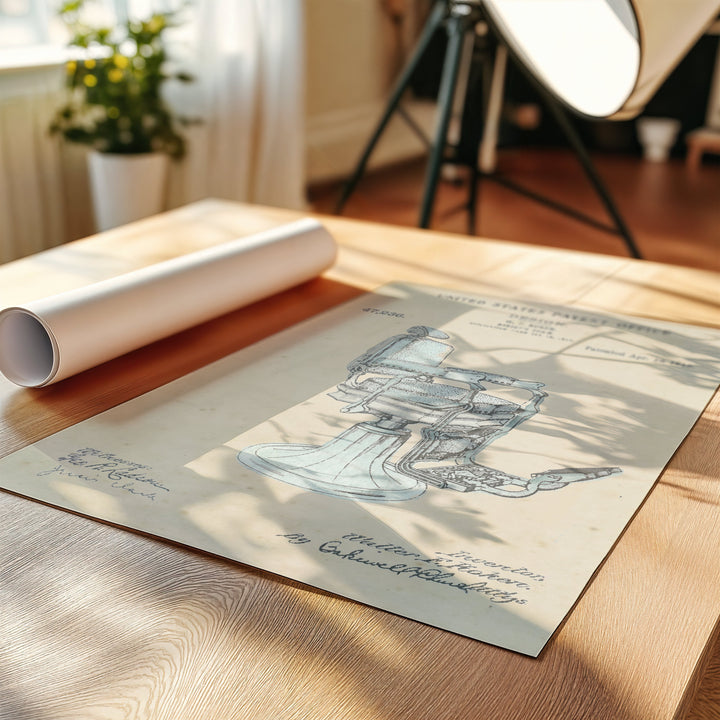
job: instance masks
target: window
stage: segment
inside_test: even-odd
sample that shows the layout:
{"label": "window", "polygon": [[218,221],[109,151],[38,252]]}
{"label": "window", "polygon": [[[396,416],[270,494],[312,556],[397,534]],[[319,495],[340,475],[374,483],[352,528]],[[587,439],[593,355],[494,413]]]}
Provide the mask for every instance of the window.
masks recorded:
{"label": "window", "polygon": [[41,0],[0,0],[0,48],[17,47],[24,47],[50,43],[53,32],[53,22],[49,15],[48,3]]}
{"label": "window", "polygon": [[[57,10],[63,0],[0,0],[0,68],[18,67],[61,62],[65,58],[61,51],[67,41],[67,33],[63,24],[58,17]],[[89,24],[110,24],[116,19],[126,19],[129,13],[148,16],[153,10],[164,11],[179,5],[178,0],[91,0],[85,9]]]}

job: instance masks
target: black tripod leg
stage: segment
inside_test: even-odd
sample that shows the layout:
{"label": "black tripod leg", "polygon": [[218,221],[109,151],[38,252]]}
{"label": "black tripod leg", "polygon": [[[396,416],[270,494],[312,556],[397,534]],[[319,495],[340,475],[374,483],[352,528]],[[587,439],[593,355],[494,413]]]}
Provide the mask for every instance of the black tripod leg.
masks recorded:
{"label": "black tripod leg", "polygon": [[608,191],[599,175],[576,130],[557,101],[547,93],[543,92],[545,103],[550,109],[577,156],[586,174],[602,201],[608,214],[612,218],[618,233],[623,239],[630,255],[635,258],[642,259],[642,255],[637,247],[631,234]]}
{"label": "black tripod leg", "polygon": [[477,235],[477,211],[479,198],[480,186],[479,182],[480,176],[480,170],[475,166],[471,166],[468,192],[468,203],[467,207],[468,213],[467,222],[468,220],[467,231],[467,235]]}
{"label": "black tripod leg", "polygon": [[435,141],[430,155],[424,188],[424,193],[418,227],[425,228],[429,227],[440,170],[445,150],[447,134],[452,112],[453,101],[457,80],[465,33],[468,28],[469,15],[451,15],[447,24],[448,40],[439,92],[437,102],[439,115]]}
{"label": "black tripod leg", "polygon": [[385,110],[363,152],[357,164],[353,174],[344,187],[341,197],[336,206],[335,212],[340,213],[363,174],[371,154],[398,105],[412,78],[414,72],[436,31],[443,23],[447,14],[447,5],[446,0],[437,0],[427,20],[411,57],[398,79],[389,99]]}
{"label": "black tripod leg", "polygon": [[497,59],[497,44],[490,35],[486,35],[476,41],[477,51],[475,56],[477,60],[467,89],[460,144],[461,152],[470,172],[467,207],[468,215],[467,234],[472,235],[477,234],[480,182],[483,170],[478,164],[480,149],[488,124],[493,121],[490,115],[492,109],[493,95],[497,93],[495,86],[495,71]]}

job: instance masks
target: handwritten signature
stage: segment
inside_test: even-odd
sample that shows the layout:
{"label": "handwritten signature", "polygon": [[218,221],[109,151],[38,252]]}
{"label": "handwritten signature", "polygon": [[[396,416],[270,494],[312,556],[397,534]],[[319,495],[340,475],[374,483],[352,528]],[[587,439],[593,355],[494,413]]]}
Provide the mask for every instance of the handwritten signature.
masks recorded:
{"label": "handwritten signature", "polygon": [[36,473],[38,477],[52,475],[78,479],[86,482],[107,484],[113,488],[153,501],[157,498],[159,492],[170,492],[170,489],[155,479],[147,472],[151,467],[122,459],[112,453],[108,453],[92,448],[82,448],[59,458],[56,467]]}
{"label": "handwritten signature", "polygon": [[[534,589],[529,582],[544,582],[544,577],[525,568],[508,566],[473,556],[466,552],[447,553],[437,551],[434,557],[426,556],[398,545],[379,542],[373,538],[356,533],[349,533],[339,539],[327,540],[316,544],[315,549],[320,553],[332,556],[342,560],[360,564],[400,577],[440,584],[466,594],[479,593],[494,603],[513,603],[526,606],[528,600],[520,593]],[[294,545],[313,543],[304,533],[290,533],[278,535]],[[470,580],[461,579],[457,574],[470,576]]]}

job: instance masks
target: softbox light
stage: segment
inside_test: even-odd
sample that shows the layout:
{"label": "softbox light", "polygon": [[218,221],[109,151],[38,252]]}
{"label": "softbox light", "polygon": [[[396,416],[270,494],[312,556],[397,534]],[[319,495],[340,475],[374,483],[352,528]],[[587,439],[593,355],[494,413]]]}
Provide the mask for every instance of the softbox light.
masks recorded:
{"label": "softbox light", "polygon": [[639,114],[664,80],[720,12],[720,3],[716,0],[484,0],[483,5],[488,16],[509,48],[542,85],[575,112],[593,118],[629,119]]}

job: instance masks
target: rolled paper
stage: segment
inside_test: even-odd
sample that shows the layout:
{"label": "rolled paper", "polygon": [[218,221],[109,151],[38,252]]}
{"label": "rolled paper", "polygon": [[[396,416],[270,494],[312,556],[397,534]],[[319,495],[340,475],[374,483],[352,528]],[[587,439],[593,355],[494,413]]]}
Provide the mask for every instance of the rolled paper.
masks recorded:
{"label": "rolled paper", "polygon": [[333,238],[319,222],[309,218],[198,251],[92,284],[0,311],[0,371],[11,381],[24,387],[42,387],[61,380],[155,341],[282,291],[316,277],[334,263],[337,250]]}

